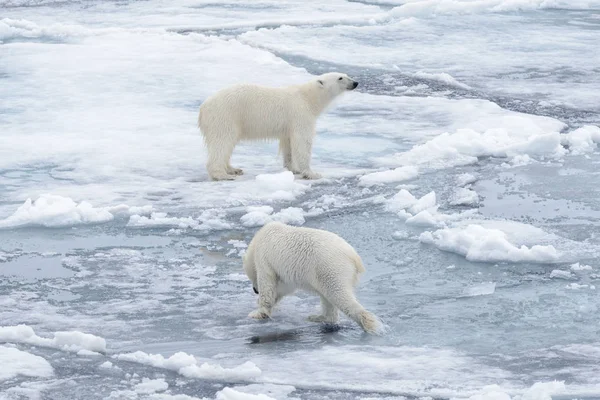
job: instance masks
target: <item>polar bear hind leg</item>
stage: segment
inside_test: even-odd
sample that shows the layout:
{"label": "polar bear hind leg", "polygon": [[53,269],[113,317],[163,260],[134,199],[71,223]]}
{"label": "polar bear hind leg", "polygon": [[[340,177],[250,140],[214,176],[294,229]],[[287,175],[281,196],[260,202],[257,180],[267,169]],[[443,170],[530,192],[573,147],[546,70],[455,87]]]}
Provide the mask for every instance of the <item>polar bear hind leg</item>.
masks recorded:
{"label": "polar bear hind leg", "polygon": [[312,315],[308,317],[308,320],[312,322],[321,322],[333,324],[337,324],[339,321],[339,316],[338,309],[325,298],[326,297],[321,296],[321,310],[322,310],[320,315]]}
{"label": "polar bear hind leg", "polygon": [[208,146],[208,159],[206,167],[210,177],[214,180],[234,180],[236,176],[235,169],[231,167],[229,161],[236,143],[227,142],[223,142],[216,145]]}
{"label": "polar bear hind leg", "polygon": [[332,305],[336,307],[361,326],[364,331],[371,334],[378,334],[381,330],[381,324],[378,318],[373,314],[365,309],[356,299],[350,288],[346,288],[340,287],[340,288],[331,293],[327,293],[325,296]]}
{"label": "polar bear hind leg", "polygon": [[286,136],[283,136],[279,141],[279,152],[282,154],[284,167],[285,168],[293,172],[292,169],[292,154],[291,149],[290,138]]}

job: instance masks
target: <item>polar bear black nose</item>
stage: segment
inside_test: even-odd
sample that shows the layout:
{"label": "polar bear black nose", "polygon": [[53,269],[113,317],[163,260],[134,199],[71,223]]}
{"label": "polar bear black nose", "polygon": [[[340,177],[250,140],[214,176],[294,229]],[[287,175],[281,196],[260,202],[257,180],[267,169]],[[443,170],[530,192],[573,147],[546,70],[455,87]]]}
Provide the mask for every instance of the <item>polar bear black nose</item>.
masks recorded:
{"label": "polar bear black nose", "polygon": [[357,87],[358,86],[358,82],[354,81],[356,82],[353,82],[353,89]]}
{"label": "polar bear black nose", "polygon": [[258,290],[254,287],[253,288],[253,292],[254,290],[255,294],[259,294]]}

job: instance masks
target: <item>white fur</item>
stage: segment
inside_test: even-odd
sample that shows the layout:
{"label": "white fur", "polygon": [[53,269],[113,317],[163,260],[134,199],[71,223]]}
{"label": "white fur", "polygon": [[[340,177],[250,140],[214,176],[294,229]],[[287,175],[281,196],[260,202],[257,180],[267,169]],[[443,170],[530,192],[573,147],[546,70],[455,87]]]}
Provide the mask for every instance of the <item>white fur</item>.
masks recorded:
{"label": "white fur", "polygon": [[284,167],[308,179],[317,179],[321,176],[311,170],[310,165],[313,139],[315,135],[316,120],[334,98],[348,90],[353,90],[358,84],[346,75],[339,73],[326,73],[304,84],[277,88],[246,84],[235,85],[220,91],[209,97],[199,108],[198,125],[203,135],[208,152],[207,170],[212,180],[232,180],[243,171],[230,165],[230,157],[237,143],[242,140],[279,139],[279,147],[284,159]]}
{"label": "white fur", "polygon": [[360,257],[350,244],[335,234],[324,230],[289,226],[279,222],[270,222],[258,231],[252,240],[243,259],[243,267],[254,288],[258,293],[258,308],[248,316],[258,319],[270,318],[273,308],[283,297],[292,293],[298,288],[317,293],[321,298],[322,314],[308,317],[313,322],[338,323],[338,309],[355,321],[368,333],[379,333],[381,325],[377,317],[365,309],[355,298],[354,291],[359,275],[365,271]]}

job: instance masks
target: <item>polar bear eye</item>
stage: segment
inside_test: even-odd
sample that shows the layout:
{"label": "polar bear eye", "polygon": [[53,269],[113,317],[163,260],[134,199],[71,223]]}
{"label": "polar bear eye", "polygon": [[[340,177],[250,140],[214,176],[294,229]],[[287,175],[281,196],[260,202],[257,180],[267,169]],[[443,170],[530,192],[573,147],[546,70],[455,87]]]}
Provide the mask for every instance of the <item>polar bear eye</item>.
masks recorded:
{"label": "polar bear eye", "polygon": [[344,78],[340,77],[339,78],[338,80],[342,80]]}

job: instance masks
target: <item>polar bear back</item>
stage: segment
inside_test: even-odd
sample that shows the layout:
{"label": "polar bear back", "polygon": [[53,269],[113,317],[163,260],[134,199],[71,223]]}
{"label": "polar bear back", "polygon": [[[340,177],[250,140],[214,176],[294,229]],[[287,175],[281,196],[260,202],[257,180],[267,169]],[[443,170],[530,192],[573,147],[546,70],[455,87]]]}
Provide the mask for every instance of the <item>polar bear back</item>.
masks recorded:
{"label": "polar bear back", "polygon": [[365,271],[360,257],[349,243],[334,233],[317,229],[289,226],[279,222],[271,222],[266,225],[255,235],[248,248],[247,257],[251,257],[255,265],[269,266],[282,282],[315,288],[324,282],[331,281],[334,275],[338,277],[342,276],[346,277],[348,282],[356,283],[359,274]]}
{"label": "polar bear back", "polygon": [[[203,132],[208,133],[215,131],[227,133],[228,129],[233,130],[232,134],[239,140],[277,139],[290,134],[297,124],[314,124],[317,119],[310,114],[310,108],[299,88],[294,86],[274,88],[251,84],[238,84],[222,90],[207,99],[200,107],[199,120],[199,126]],[[210,139],[212,135],[204,135]]]}

